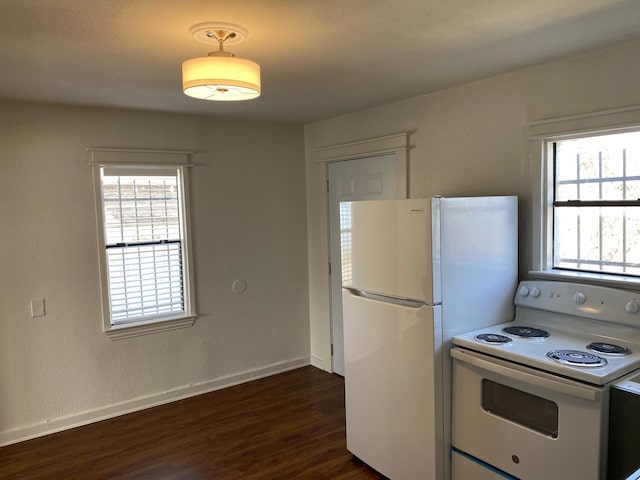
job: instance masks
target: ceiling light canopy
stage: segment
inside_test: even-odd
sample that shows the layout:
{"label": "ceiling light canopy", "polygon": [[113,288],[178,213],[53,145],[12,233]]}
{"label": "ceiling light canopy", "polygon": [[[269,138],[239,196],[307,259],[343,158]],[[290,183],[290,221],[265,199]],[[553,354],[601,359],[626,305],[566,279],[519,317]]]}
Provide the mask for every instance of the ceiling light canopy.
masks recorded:
{"label": "ceiling light canopy", "polygon": [[232,101],[247,100],[256,98],[261,94],[260,65],[248,59],[237,58],[231,53],[224,51],[224,44],[240,43],[248,34],[246,30],[239,26],[225,23],[204,23],[192,26],[189,33],[197,40],[209,44],[217,44],[219,49],[210,53],[205,57],[200,57],[187,60],[182,64],[183,91],[186,95],[200,99],[220,101]]}

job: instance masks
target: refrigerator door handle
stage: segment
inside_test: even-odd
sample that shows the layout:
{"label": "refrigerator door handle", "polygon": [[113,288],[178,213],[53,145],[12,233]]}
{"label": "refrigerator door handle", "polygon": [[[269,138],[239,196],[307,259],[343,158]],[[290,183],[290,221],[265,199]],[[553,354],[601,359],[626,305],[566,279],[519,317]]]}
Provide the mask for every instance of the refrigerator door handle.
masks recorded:
{"label": "refrigerator door handle", "polygon": [[428,303],[411,299],[378,294],[357,289],[344,287],[350,294],[356,296],[376,301],[394,304],[417,309],[427,306],[432,307],[441,305],[441,303]]}

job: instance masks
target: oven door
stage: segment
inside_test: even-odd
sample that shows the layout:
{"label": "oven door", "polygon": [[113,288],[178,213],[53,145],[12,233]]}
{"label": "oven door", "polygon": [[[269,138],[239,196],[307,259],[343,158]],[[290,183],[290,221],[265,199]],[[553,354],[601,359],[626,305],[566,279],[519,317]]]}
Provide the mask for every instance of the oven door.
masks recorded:
{"label": "oven door", "polygon": [[597,480],[604,477],[604,414],[607,401],[606,388],[587,385],[465,349],[454,348],[450,351],[453,358],[453,410],[452,443],[455,448],[516,477],[531,480],[548,480],[554,478],[589,480]]}

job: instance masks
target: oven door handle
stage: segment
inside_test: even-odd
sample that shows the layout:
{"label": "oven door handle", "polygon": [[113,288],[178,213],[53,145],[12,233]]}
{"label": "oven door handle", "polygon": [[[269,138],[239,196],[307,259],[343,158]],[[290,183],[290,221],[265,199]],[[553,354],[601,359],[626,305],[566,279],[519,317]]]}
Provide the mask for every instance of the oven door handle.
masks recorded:
{"label": "oven door handle", "polygon": [[477,357],[471,353],[455,348],[451,349],[451,356],[461,361],[500,375],[532,385],[592,401],[596,401],[600,399],[601,392],[595,388],[591,388],[587,386],[582,386],[575,383],[565,383],[546,377],[544,373],[540,374],[534,374],[523,371],[514,366],[505,366],[499,363],[499,360],[488,361]]}

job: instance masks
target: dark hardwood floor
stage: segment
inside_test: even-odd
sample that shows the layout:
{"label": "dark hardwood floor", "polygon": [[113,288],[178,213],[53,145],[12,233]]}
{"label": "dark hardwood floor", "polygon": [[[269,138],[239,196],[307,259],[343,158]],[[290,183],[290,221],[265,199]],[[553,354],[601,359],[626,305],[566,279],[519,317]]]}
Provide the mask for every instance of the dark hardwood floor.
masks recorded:
{"label": "dark hardwood floor", "polygon": [[239,479],[298,479],[313,480],[336,479],[380,479],[384,478],[356,459],[345,449],[344,380],[310,366],[203,395],[28,441],[0,448],[0,479],[152,479],[156,480]]}

